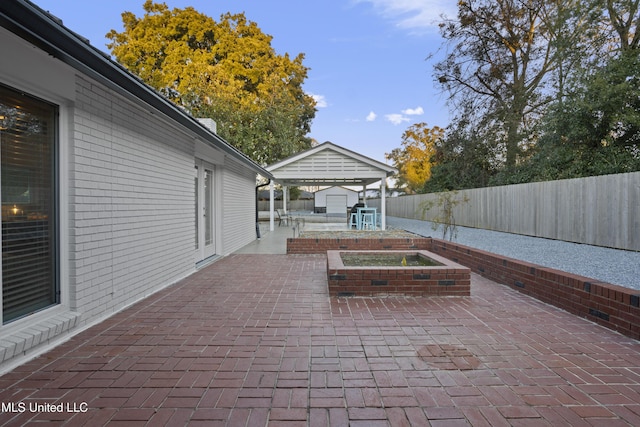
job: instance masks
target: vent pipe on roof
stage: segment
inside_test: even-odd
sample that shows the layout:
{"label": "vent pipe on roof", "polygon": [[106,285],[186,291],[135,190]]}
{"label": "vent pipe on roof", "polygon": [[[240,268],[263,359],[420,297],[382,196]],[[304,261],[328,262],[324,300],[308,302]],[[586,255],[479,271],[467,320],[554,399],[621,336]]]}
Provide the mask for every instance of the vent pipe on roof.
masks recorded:
{"label": "vent pipe on roof", "polygon": [[215,121],[213,119],[209,118],[198,118],[197,120],[203,125],[214,133],[217,133],[217,125]]}

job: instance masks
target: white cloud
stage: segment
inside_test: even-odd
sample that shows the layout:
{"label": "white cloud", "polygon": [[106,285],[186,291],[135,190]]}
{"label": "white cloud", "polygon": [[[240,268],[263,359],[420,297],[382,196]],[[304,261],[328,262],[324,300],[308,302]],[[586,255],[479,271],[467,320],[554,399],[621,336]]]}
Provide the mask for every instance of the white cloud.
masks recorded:
{"label": "white cloud", "polygon": [[424,114],[424,111],[422,107],[420,106],[416,107],[418,108],[412,109],[406,109],[402,111],[403,114],[410,115],[420,115]]}
{"label": "white cloud", "polygon": [[318,108],[326,108],[328,105],[324,95],[319,95],[311,93],[307,94],[312,97],[315,100],[317,109]]}
{"label": "white cloud", "polygon": [[395,125],[398,125],[404,122],[409,122],[410,119],[401,114],[393,113],[395,114],[389,114],[385,115],[385,119]]}
{"label": "white cloud", "polygon": [[375,120],[377,117],[377,115],[372,111],[367,115],[366,120],[366,121],[370,122],[375,121]]}
{"label": "white cloud", "polygon": [[438,27],[438,23],[442,20],[442,14],[451,17],[455,17],[457,13],[457,2],[449,0],[354,0],[358,3],[370,3],[379,14],[385,18],[394,21],[398,27],[416,31],[437,31]]}

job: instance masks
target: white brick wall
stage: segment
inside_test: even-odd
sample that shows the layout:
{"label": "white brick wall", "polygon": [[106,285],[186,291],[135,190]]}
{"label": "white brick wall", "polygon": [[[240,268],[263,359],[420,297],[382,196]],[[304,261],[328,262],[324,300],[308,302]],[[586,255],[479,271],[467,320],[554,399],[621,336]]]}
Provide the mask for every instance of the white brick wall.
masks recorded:
{"label": "white brick wall", "polygon": [[75,126],[70,151],[70,281],[71,308],[82,313],[84,322],[110,314],[189,274],[194,268],[194,223],[193,140],[169,126],[152,114],[140,110],[89,81],[79,78],[74,115]]}
{"label": "white brick wall", "polygon": [[11,335],[4,337],[0,342],[0,362],[5,362],[28,352],[32,349],[40,345],[45,345],[52,341],[61,339],[61,335],[68,333],[78,325],[81,317],[78,313],[68,312],[62,312],[54,315],[45,320],[42,320],[32,324],[28,327]]}
{"label": "white brick wall", "polygon": [[256,239],[255,222],[255,175],[248,172],[236,162],[227,159],[225,165],[222,189],[223,193],[222,207],[223,211],[223,221],[222,230],[224,255],[228,254],[239,249],[250,242]]}
{"label": "white brick wall", "polygon": [[[95,323],[150,294],[177,281],[195,270],[194,249],[194,138],[169,125],[159,116],[133,105],[53,58],[19,42],[0,28],[0,53],[9,60],[0,61],[0,81],[61,106],[61,175],[63,179],[61,195],[62,241],[62,303],[8,325],[0,325],[0,372],[62,341],[83,328]],[[255,175],[211,148],[205,151],[215,158],[216,183],[218,208],[216,239],[220,236],[220,253],[228,254],[255,239],[254,220],[254,199]]]}

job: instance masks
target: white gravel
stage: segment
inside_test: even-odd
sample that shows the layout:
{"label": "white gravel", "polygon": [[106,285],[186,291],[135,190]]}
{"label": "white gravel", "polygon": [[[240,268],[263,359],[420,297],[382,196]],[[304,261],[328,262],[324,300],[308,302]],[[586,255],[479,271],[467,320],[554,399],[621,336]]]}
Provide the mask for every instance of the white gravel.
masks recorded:
{"label": "white gravel", "polygon": [[[457,237],[453,240],[464,245],[544,266],[580,275],[602,281],[634,289],[640,290],[640,252],[628,251],[575,243],[465,227],[457,227]],[[406,230],[421,235],[442,238],[442,230],[433,230],[431,222],[394,217],[387,217],[387,224],[391,227]]]}

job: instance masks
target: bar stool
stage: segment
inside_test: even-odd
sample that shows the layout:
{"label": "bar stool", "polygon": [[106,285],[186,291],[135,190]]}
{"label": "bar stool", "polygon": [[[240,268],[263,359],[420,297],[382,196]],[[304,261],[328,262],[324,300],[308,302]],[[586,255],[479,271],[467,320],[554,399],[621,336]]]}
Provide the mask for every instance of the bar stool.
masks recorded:
{"label": "bar stool", "polygon": [[375,229],[374,217],[374,213],[364,213],[363,212],[361,221],[362,221],[361,225],[361,229]]}
{"label": "bar stool", "polygon": [[358,227],[357,216],[358,216],[357,212],[353,212],[350,214],[349,227],[350,228],[352,228],[354,226]]}

